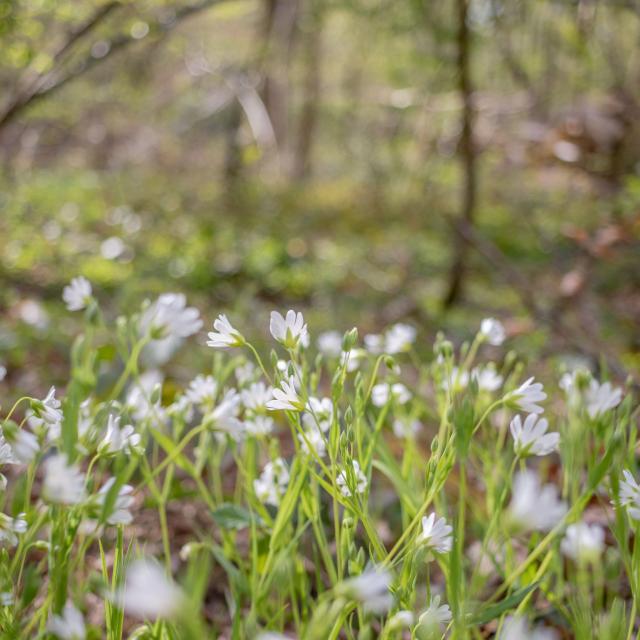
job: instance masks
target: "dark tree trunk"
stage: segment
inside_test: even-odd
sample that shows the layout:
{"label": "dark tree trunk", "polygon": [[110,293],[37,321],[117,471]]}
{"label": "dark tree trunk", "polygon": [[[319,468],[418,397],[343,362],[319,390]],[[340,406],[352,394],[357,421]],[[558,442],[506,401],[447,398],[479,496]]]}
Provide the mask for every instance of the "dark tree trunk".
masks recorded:
{"label": "dark tree trunk", "polygon": [[[472,227],[474,223],[476,205],[477,185],[476,155],[473,132],[474,109],[473,104],[473,89],[470,66],[471,52],[471,35],[468,24],[468,12],[469,0],[457,0],[458,29],[457,44],[458,90],[462,104],[461,131],[458,149],[462,172],[462,195],[460,216],[463,226]],[[445,307],[450,307],[460,299],[463,291],[466,263],[469,248],[463,237],[455,233],[454,240],[454,254],[449,276],[448,288],[444,300]]]}
{"label": "dark tree trunk", "polygon": [[263,81],[262,96],[276,139],[277,145],[281,152],[285,152],[288,141],[289,117],[289,69],[295,37],[298,14],[298,0],[266,0],[263,34],[264,46],[262,59],[263,73]]}
{"label": "dark tree trunk", "polygon": [[226,127],[225,136],[225,159],[224,168],[225,180],[228,186],[233,186],[240,176],[241,178],[243,165],[242,160],[242,151],[240,143],[240,130],[242,122],[242,110],[238,101],[235,98],[229,106],[229,120]]}
{"label": "dark tree trunk", "polygon": [[310,18],[310,30],[305,33],[304,44],[304,76],[302,89],[303,95],[301,110],[293,153],[292,164],[292,175],[294,179],[301,180],[308,178],[311,172],[311,157],[318,116],[320,96],[322,49],[321,51],[322,28],[322,15],[319,9]]}

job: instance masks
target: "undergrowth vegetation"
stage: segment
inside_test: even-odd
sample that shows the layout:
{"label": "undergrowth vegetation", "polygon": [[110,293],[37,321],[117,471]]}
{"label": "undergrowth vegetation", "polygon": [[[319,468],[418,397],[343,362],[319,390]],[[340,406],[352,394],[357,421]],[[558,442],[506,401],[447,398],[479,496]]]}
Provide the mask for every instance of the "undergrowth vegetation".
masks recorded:
{"label": "undergrowth vegetation", "polygon": [[[68,383],[63,392],[52,388],[44,398],[20,397],[1,413],[2,513],[0,517],[0,628],[4,638],[120,639],[283,638],[325,639],[566,638],[613,640],[635,637],[640,585],[640,489],[636,464],[638,406],[630,384],[623,388],[607,381],[607,371],[569,370],[542,382],[532,378],[518,354],[508,350],[508,336],[499,320],[484,319],[475,337],[458,346],[438,334],[430,357],[424,357],[416,327],[398,322],[381,335],[311,331],[299,312],[272,313],[268,324],[274,349],[260,353],[238,319],[219,315],[201,348],[211,354],[209,369],[164,379],[162,369],[183,342],[202,331],[201,315],[179,294],[165,293],[132,315],[111,320],[102,313],[88,280],[76,277],[62,294],[69,311],[85,314],[85,329],[73,343]],[[104,351],[114,351],[119,358],[102,359]]]}

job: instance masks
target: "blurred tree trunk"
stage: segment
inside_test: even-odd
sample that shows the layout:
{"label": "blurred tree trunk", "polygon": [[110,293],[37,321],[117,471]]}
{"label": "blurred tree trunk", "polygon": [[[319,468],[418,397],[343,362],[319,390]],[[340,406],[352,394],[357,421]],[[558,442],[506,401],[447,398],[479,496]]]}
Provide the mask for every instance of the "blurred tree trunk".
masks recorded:
{"label": "blurred tree trunk", "polygon": [[309,26],[304,33],[302,97],[302,103],[301,110],[293,153],[291,173],[294,179],[301,180],[308,178],[311,172],[311,157],[318,116],[320,96],[322,50],[321,49],[323,18],[322,8],[311,7],[308,18]]}
{"label": "blurred tree trunk", "polygon": [[[469,0],[457,0],[458,30],[457,41],[458,91],[462,102],[461,131],[458,147],[462,171],[462,182],[461,223],[466,227],[473,227],[476,206],[477,184],[476,155],[473,132],[474,111],[473,106],[473,89],[470,66],[471,58],[471,35],[468,23]],[[444,301],[445,308],[451,306],[457,302],[462,294],[468,253],[468,246],[461,234],[454,234],[454,256],[450,271],[447,291]]]}
{"label": "blurred tree trunk", "polygon": [[290,98],[289,77],[290,61],[294,45],[298,16],[299,0],[265,0],[263,32],[263,50],[262,63],[263,73],[262,96],[275,135],[278,148],[281,153],[286,153],[286,148],[289,141],[289,104]]}
{"label": "blurred tree trunk", "polygon": [[228,121],[225,132],[225,151],[224,174],[227,186],[233,186],[241,176],[243,167],[242,156],[242,149],[240,143],[240,137],[242,121],[242,109],[238,99],[233,99],[229,107]]}

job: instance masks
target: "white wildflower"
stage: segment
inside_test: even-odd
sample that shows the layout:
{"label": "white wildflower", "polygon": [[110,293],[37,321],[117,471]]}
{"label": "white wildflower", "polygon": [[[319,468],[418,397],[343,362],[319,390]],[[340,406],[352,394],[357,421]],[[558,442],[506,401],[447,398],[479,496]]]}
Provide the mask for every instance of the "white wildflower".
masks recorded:
{"label": "white wildflower", "polygon": [[305,429],[304,434],[298,434],[298,438],[303,452],[307,454],[315,453],[318,457],[324,457],[326,454],[326,439],[320,428],[319,428],[314,424]]}
{"label": "white wildflower", "polygon": [[143,333],[148,333],[155,341],[170,337],[177,338],[186,338],[198,332],[203,325],[199,312],[195,307],[186,307],[186,298],[184,294],[166,293],[159,296],[157,300],[146,309],[141,318],[140,324]]}
{"label": "white wildflower", "polygon": [[346,364],[346,372],[352,372],[358,369],[362,360],[366,357],[367,352],[363,349],[358,348],[354,348],[347,351],[343,351],[340,355],[340,363],[342,367]]}
{"label": "white wildflower", "polygon": [[284,318],[278,311],[272,311],[270,317],[270,331],[272,336],[279,342],[289,349],[295,349],[300,342],[304,347],[308,340],[308,335],[307,326],[301,313],[289,310]]}
{"label": "white wildflower", "polygon": [[564,392],[566,396],[568,406],[577,411],[584,406],[585,402],[584,396],[584,392],[587,386],[591,383],[592,377],[590,371],[585,368],[577,368],[572,371],[563,373],[559,381],[559,386]]}
{"label": "white wildflower", "polygon": [[583,522],[579,522],[568,526],[564,537],[561,543],[561,550],[567,556],[575,560],[583,560],[596,561],[600,557],[604,547],[604,541],[605,533],[603,528],[599,524],[590,525]]}
{"label": "white wildflower", "polygon": [[422,531],[417,540],[418,544],[422,545],[439,553],[446,553],[451,550],[453,541],[452,532],[453,530],[451,526],[447,524],[445,518],[442,517],[436,520],[436,514],[432,513],[428,516],[422,517]]}
{"label": "white wildflower", "polygon": [[142,451],[140,434],[136,433],[133,425],[126,425],[120,429],[121,417],[110,414],[108,418],[107,430],[105,436],[100,445],[100,450],[109,453],[115,453],[121,451],[130,454],[134,451],[140,452]]}
{"label": "white wildflower", "polygon": [[41,401],[33,401],[32,405],[35,416],[40,419],[48,426],[55,426],[59,427],[63,419],[63,413],[60,408],[62,403],[55,397],[55,387],[52,386],[49,390],[45,398]]}
{"label": "white wildflower", "polygon": [[336,479],[336,483],[344,497],[351,497],[354,491],[358,494],[364,493],[367,487],[368,483],[366,475],[363,473],[357,460],[353,460],[352,463],[351,469],[345,469],[340,472]]}
{"label": "white wildflower", "polygon": [[622,505],[627,507],[627,510],[631,518],[640,522],[640,487],[629,470],[623,470],[624,480],[621,481],[620,486],[620,502]]}
{"label": "white wildflower", "polygon": [[297,364],[290,360],[279,359],[276,364],[276,367],[278,371],[286,376],[290,376],[293,375],[299,381],[302,377],[302,373],[301,368]]}
{"label": "white wildflower", "polygon": [[15,519],[3,513],[0,513],[0,546],[5,544],[8,546],[15,547],[18,543],[18,535],[26,532],[27,528],[27,524],[24,513],[19,514]]}
{"label": "white wildflower", "polygon": [[17,461],[14,454],[12,446],[6,441],[4,434],[0,426],[0,465],[11,464],[15,464]]}
{"label": "white wildflower", "polygon": [[289,480],[289,472],[285,462],[282,458],[278,458],[273,461],[266,464],[259,478],[255,479],[253,483],[255,494],[261,502],[278,507],[281,496],[285,493]]}
{"label": "white wildflower", "polygon": [[[127,394],[125,406],[136,420],[141,421],[151,417],[156,421],[164,422],[166,417],[163,409],[160,404],[161,388],[163,377],[161,372],[155,369],[143,372],[139,378],[137,384],[131,387]],[[151,403],[151,397],[158,395],[158,402]]]}
{"label": "white wildflower", "polygon": [[7,367],[0,363],[0,382],[2,382],[5,378],[7,374]]}
{"label": "white wildflower", "polygon": [[391,607],[393,600],[389,588],[391,580],[391,576],[385,569],[368,568],[361,574],[342,583],[338,588],[338,592],[362,604],[365,610],[378,614],[384,613]]}
{"label": "white wildflower", "polygon": [[24,429],[19,429],[13,437],[11,444],[16,460],[23,464],[28,464],[32,462],[40,449],[40,446],[37,437]]}
{"label": "white wildflower", "polygon": [[62,640],[84,640],[86,636],[86,630],[84,620],[82,615],[74,606],[71,602],[67,602],[64,607],[60,615],[56,614],[52,614],[49,619],[47,626],[47,631]]}
{"label": "white wildflower", "polygon": [[524,618],[512,616],[507,617],[497,640],[556,640],[558,636],[552,629],[540,627],[532,629]]}
{"label": "white wildflower", "polygon": [[247,433],[254,436],[264,436],[272,433],[275,424],[273,419],[267,416],[257,415],[245,421],[244,426]]}
{"label": "white wildflower", "polygon": [[[134,499],[132,495],[133,491],[133,486],[126,484],[119,488],[118,493],[111,509],[106,518],[107,523],[113,525],[128,525],[133,521],[133,517],[129,509],[133,505]],[[104,507],[108,495],[115,482],[115,478],[110,478],[103,486],[97,494],[97,502],[100,507]]]}
{"label": "white wildflower", "polygon": [[84,476],[76,466],[68,463],[67,457],[62,454],[56,454],[46,460],[44,464],[45,470],[45,474],[43,488],[43,495],[46,500],[50,502],[70,505],[79,503],[83,501],[85,497],[85,480]]}
{"label": "white wildflower", "polygon": [[491,364],[484,367],[477,367],[471,370],[471,378],[476,381],[479,389],[483,391],[492,392],[500,388],[503,382],[503,377],[497,373],[494,365]]}
{"label": "white wildflower", "polygon": [[549,531],[560,521],[567,511],[567,504],[563,501],[559,500],[556,486],[551,484],[541,486],[539,478],[535,471],[525,470],[515,474],[512,490],[512,497],[509,509],[511,520],[518,525],[526,530],[532,530]]}
{"label": "white wildflower", "polygon": [[541,383],[534,383],[534,377],[530,377],[518,388],[508,393],[505,397],[506,402],[516,407],[523,412],[539,414],[543,412],[543,408],[536,403],[546,399],[547,395],[544,391]]}
{"label": "white wildflower", "polygon": [[87,398],[80,404],[79,411],[77,428],[78,430],[78,437],[83,438],[94,425],[94,422],[91,415],[91,398]]}
{"label": "white wildflower", "polygon": [[256,368],[252,362],[248,361],[243,364],[237,367],[234,372],[237,380],[238,384],[242,386],[250,382],[255,379],[256,375]]}
{"label": "white wildflower", "polygon": [[416,329],[409,325],[401,323],[397,323],[387,330],[384,337],[384,351],[389,354],[398,354],[409,350],[416,339]]}
{"label": "white wildflower", "polygon": [[211,413],[208,417],[212,422],[215,428],[219,431],[225,432],[237,440],[242,438],[244,430],[244,424],[237,418],[240,408],[241,398],[236,390],[232,389],[227,391],[220,402]]}
{"label": "white wildflower", "polygon": [[398,383],[391,384],[387,383],[379,383],[372,388],[371,397],[374,406],[381,407],[385,405],[392,398],[401,404],[406,404],[411,398],[411,394],[404,384]]}
{"label": "white wildflower", "polygon": [[394,419],[393,426],[394,435],[399,438],[412,438],[421,430],[421,424],[419,420],[399,419]]}
{"label": "white wildflower", "polygon": [[570,372],[565,372],[560,378],[559,383],[559,387],[568,395],[574,394],[578,389],[577,378],[581,373],[578,369]]}
{"label": "white wildflower", "polygon": [[306,413],[303,417],[303,423],[309,427],[314,425],[321,429],[325,433],[330,429],[333,419],[333,414],[334,410],[333,403],[329,397],[319,398],[310,396],[305,409],[310,413]]}
{"label": "white wildflower", "polygon": [[318,336],[317,343],[318,349],[321,354],[325,356],[334,358],[340,356],[342,351],[342,345],[343,337],[338,331],[328,331],[322,333]]}
{"label": "white wildflower", "polygon": [[284,380],[281,381],[281,388],[275,388],[273,391],[273,399],[267,402],[267,408],[270,410],[277,410],[302,411],[305,405],[300,398],[296,389],[296,382],[294,377],[290,376],[288,381]]}
{"label": "white wildflower", "polygon": [[260,412],[265,410],[269,401],[273,398],[273,388],[261,381],[253,383],[247,388],[241,391],[241,395],[242,401],[246,409],[256,412]]}
{"label": "white wildflower", "polygon": [[395,613],[389,620],[385,628],[389,631],[399,631],[403,629],[408,629],[414,625],[415,621],[415,616],[413,612],[409,610],[400,610]]}
{"label": "white wildflower", "polygon": [[[16,464],[18,461],[15,456],[12,446],[6,441],[1,426],[0,429],[0,466],[8,464]],[[7,485],[7,478],[0,472],[0,491],[5,490]]]}
{"label": "white wildflower", "polygon": [[173,402],[167,407],[166,412],[172,418],[181,420],[185,423],[189,422],[193,419],[194,411],[192,403],[186,395],[182,394],[175,397]]}
{"label": "white wildflower", "polygon": [[591,380],[590,384],[585,393],[585,398],[587,413],[593,419],[616,407],[621,402],[622,392],[621,388],[614,387],[608,382],[600,384],[597,380]]}
{"label": "white wildflower", "polygon": [[514,450],[517,456],[522,457],[527,457],[531,455],[540,456],[546,455],[556,450],[558,446],[560,438],[560,434],[556,432],[547,433],[548,426],[548,422],[545,418],[541,418],[533,413],[526,417],[523,424],[520,415],[516,415],[510,424],[510,428],[514,441]]}
{"label": "white wildflower", "polygon": [[384,349],[384,336],[377,334],[368,334],[364,336],[364,343],[366,348],[371,354],[375,355],[379,355],[383,353]]}
{"label": "white wildflower", "polygon": [[503,325],[497,320],[493,318],[486,318],[481,323],[480,334],[490,345],[498,346],[502,344],[507,336]]}
{"label": "white wildflower", "polygon": [[443,625],[447,625],[452,619],[452,614],[450,608],[447,604],[440,605],[441,600],[439,595],[435,595],[431,600],[427,609],[419,616],[419,625],[426,630],[438,629]]}
{"label": "white wildflower", "polygon": [[17,311],[21,320],[25,323],[41,331],[43,331],[48,328],[50,321],[49,315],[41,303],[34,299],[25,299],[18,307]]}
{"label": "white wildflower", "polygon": [[442,381],[442,388],[446,390],[459,391],[466,388],[469,382],[469,373],[455,366],[450,369],[450,375]]}
{"label": "white wildflower", "polygon": [[60,438],[62,425],[61,422],[53,424],[47,424],[43,419],[38,417],[34,412],[29,409],[26,411],[27,425],[40,437],[46,434],[47,441],[54,442]]}
{"label": "white wildflower", "polygon": [[178,614],[182,608],[184,597],[181,590],[156,562],[148,560],[141,559],[133,562],[126,571],[126,579],[124,588],[116,592],[111,598],[128,613],[137,618],[154,620],[158,618],[171,618]]}
{"label": "white wildflower", "polygon": [[213,324],[214,331],[208,333],[208,337],[207,346],[214,348],[219,348],[238,347],[244,345],[246,341],[242,334],[234,328],[224,314],[220,314]]}
{"label": "white wildflower", "polygon": [[65,286],[63,290],[63,299],[69,311],[78,311],[87,307],[91,301],[92,297],[92,288],[90,282],[85,278],[80,276],[72,279],[69,285]]}
{"label": "white wildflower", "polygon": [[218,384],[211,375],[205,376],[200,374],[190,382],[185,394],[189,401],[198,406],[211,405],[214,400],[218,390]]}

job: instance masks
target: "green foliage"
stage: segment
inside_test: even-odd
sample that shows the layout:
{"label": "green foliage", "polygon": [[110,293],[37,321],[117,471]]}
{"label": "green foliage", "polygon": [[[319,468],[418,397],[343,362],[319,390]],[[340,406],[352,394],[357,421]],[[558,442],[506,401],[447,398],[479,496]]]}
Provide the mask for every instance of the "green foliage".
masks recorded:
{"label": "green foliage", "polygon": [[[633,632],[640,562],[637,520],[640,492],[632,475],[638,430],[629,428],[637,407],[632,393],[597,381],[588,371],[579,370],[563,377],[564,402],[556,402],[552,431],[539,414],[509,424],[514,411],[541,411],[542,387],[524,377],[515,353],[487,367],[484,354],[498,353],[505,329],[493,319],[458,350],[440,334],[429,360],[414,352],[415,330],[399,323],[367,346],[383,353],[372,356],[359,346],[357,330],[335,339],[358,356],[355,367],[337,351],[317,353],[307,341],[305,320],[291,311],[280,334],[277,315],[272,317],[271,332],[279,344],[269,371],[244,329],[233,354],[214,356],[210,376],[200,376],[167,397],[155,371],[140,363],[146,346],[158,351],[165,339],[199,331],[198,315],[181,297],[166,295],[112,324],[105,320],[94,293],[80,288],[87,331],[75,340],[70,382],[63,403],[51,391],[45,400],[21,397],[3,417],[3,460],[13,463],[13,449],[26,459],[3,495],[7,514],[1,514],[0,531],[13,556],[3,551],[0,574],[5,604],[0,622],[3,633],[26,639],[36,631],[85,637],[195,639],[227,630],[233,638],[258,637],[262,631],[293,633],[299,638],[379,637],[391,640],[410,628],[416,638],[469,638],[497,625],[499,634],[526,633],[528,616],[547,626],[563,626],[585,640],[595,627],[607,639]],[[119,377],[86,377],[85,360],[92,371],[96,346],[110,344],[122,359]],[[210,340],[241,333],[219,317]],[[609,512],[615,545],[605,541],[603,526],[589,522]],[[87,607],[89,596],[99,603],[100,618]],[[158,524],[150,529],[135,524],[152,516]],[[15,422],[27,405],[36,414]],[[74,307],[73,287],[65,291],[66,303]],[[159,555],[162,566],[148,559]]]}

